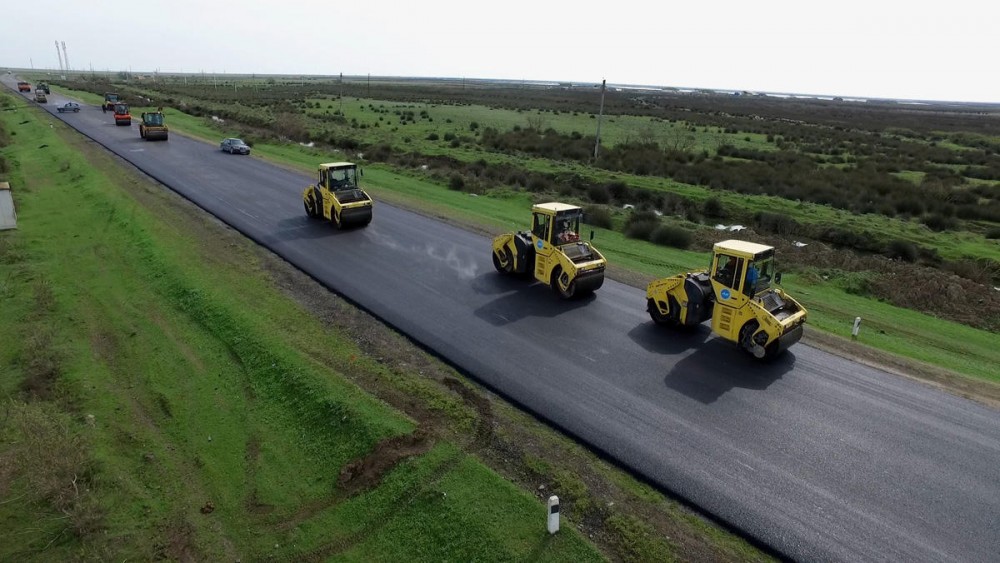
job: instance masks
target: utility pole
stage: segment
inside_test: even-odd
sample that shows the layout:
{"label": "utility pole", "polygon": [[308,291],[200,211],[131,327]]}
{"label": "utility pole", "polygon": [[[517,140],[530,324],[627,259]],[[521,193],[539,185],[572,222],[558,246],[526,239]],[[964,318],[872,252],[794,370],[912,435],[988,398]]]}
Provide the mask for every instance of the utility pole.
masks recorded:
{"label": "utility pole", "polygon": [[601,125],[603,115],[603,111],[606,83],[606,79],[602,80],[600,109],[597,121],[596,138],[594,152],[594,161],[596,162],[599,152],[600,143]]}
{"label": "utility pole", "polygon": [[29,57],[29,63],[32,71],[34,70],[33,63],[33,59]]}
{"label": "utility pole", "polygon": [[60,74],[64,73],[64,68],[62,56],[60,49],[58,39],[56,42],[55,40],[55,45],[59,62],[59,64]]}
{"label": "utility pole", "polygon": [[70,64],[68,58],[68,54],[66,48],[66,44],[62,40],[61,45],[63,53],[63,58],[67,73],[71,70]]}
{"label": "utility pole", "polygon": [[339,108],[340,115],[343,116],[343,109],[342,111],[343,105],[343,74],[341,71],[340,75],[340,79]]}

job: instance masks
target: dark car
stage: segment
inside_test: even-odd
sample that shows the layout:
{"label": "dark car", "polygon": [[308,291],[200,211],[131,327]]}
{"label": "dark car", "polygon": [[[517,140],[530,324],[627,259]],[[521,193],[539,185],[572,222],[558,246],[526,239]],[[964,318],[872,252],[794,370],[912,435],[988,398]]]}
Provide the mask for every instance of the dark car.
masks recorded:
{"label": "dark car", "polygon": [[60,113],[67,112],[75,112],[73,113],[79,112],[81,108],[79,104],[75,102],[67,102],[62,105],[57,107],[57,111]]}
{"label": "dark car", "polygon": [[240,139],[236,138],[227,138],[222,141],[220,147],[222,151],[232,154],[240,154],[249,155],[251,150],[249,146]]}

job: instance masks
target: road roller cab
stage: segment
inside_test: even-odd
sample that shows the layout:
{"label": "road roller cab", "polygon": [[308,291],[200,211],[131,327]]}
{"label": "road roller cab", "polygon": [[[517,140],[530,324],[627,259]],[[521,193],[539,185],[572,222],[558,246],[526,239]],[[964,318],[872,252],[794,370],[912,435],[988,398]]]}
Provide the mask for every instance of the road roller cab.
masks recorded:
{"label": "road roller cab", "polygon": [[306,188],[303,193],[303,200],[306,213],[310,218],[321,218],[331,221],[339,229],[351,226],[365,226],[371,222],[373,211],[373,199],[359,186],[359,177],[362,173],[355,164],[347,162],[319,164],[317,183]]}
{"label": "road roller cab", "polygon": [[104,96],[104,101],[102,105],[102,110],[107,111],[112,111],[117,103],[122,101],[118,93],[106,92]]}
{"label": "road roller cab", "polygon": [[554,202],[534,205],[531,231],[502,234],[493,240],[493,264],[500,273],[514,273],[528,275],[553,288],[562,298],[567,299],[591,293],[602,286],[607,263],[604,257],[588,242],[582,241],[579,235],[583,212],[578,206]]}
{"label": "road roller cab", "polygon": [[773,247],[745,241],[728,240],[714,244],[711,266],[708,271],[689,272],[651,282],[647,288],[647,309],[652,319],[658,324],[681,326],[693,326],[710,319],[712,331],[758,358],[771,358],[777,356],[801,338],[808,311],[776,285],[780,280],[780,274],[775,273]]}
{"label": "road roller cab", "polygon": [[141,115],[141,121],[139,124],[139,129],[140,137],[148,141],[159,140],[168,140],[168,129],[164,122],[164,116],[161,109],[155,112],[143,112]]}
{"label": "road roller cab", "polygon": [[118,102],[114,106],[114,121],[116,126],[131,126],[131,117],[128,104]]}

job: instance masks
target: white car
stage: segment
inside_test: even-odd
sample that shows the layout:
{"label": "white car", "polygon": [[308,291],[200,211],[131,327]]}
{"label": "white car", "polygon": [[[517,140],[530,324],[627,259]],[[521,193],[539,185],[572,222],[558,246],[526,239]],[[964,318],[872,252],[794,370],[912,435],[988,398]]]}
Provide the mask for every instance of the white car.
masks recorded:
{"label": "white car", "polygon": [[72,112],[76,113],[80,111],[80,105],[75,102],[67,102],[62,105],[57,107],[57,111],[60,113],[68,112]]}

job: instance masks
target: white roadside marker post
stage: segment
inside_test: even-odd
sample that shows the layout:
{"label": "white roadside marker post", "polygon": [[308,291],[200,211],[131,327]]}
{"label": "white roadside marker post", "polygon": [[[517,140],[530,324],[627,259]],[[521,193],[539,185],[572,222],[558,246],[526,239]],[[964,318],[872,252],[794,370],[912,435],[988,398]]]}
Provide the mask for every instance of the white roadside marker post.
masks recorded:
{"label": "white roadside marker post", "polygon": [[856,317],[854,321],[852,332],[852,338],[857,339],[859,333],[861,322],[862,321],[861,317]]}
{"label": "white roadside marker post", "polygon": [[547,512],[547,529],[550,534],[556,533],[559,529],[559,497],[554,495],[549,497],[547,504],[548,509]]}

